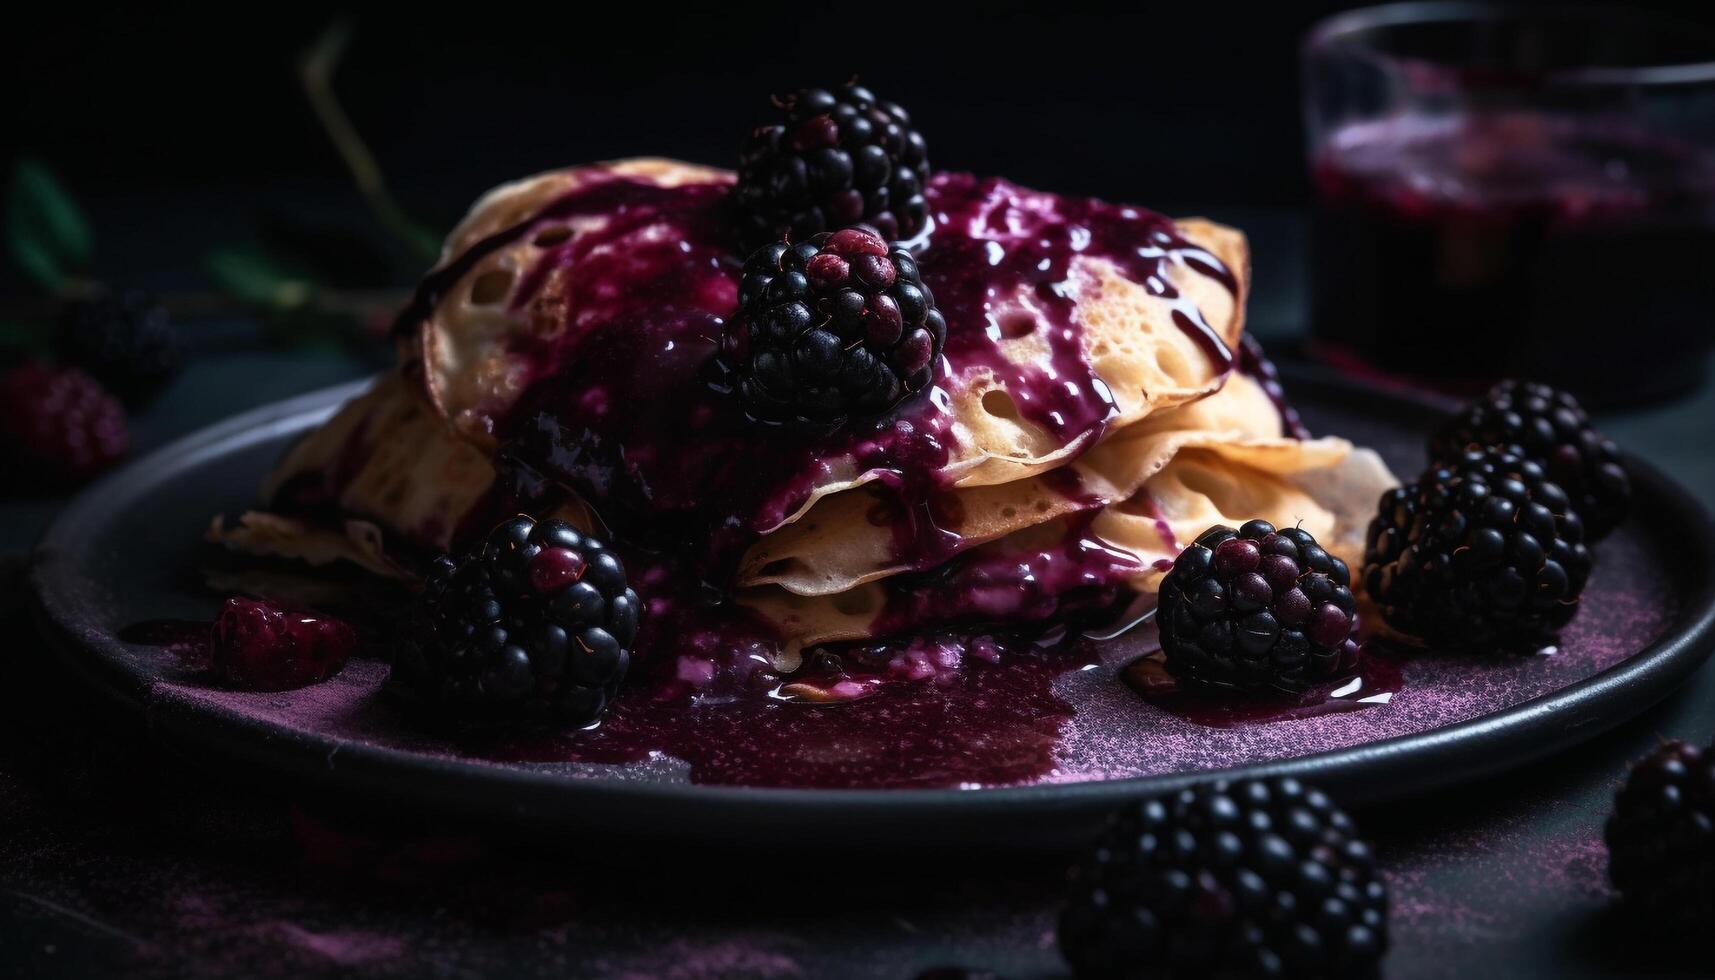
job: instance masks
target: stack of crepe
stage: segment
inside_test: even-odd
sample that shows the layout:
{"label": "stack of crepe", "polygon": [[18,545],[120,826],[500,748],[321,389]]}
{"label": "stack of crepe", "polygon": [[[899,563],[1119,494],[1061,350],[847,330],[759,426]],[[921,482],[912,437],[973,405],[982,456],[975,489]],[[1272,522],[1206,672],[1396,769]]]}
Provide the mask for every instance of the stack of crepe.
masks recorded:
{"label": "stack of crepe", "polygon": [[[1105,424],[1061,436],[1032,421],[1006,377],[983,365],[947,364],[941,386],[950,423],[951,458],[928,482],[940,488],[934,512],[951,517],[963,557],[1025,555],[1058,546],[1070,527],[1126,558],[1128,585],[1153,593],[1166,562],[1210,525],[1262,518],[1281,526],[1300,525],[1352,563],[1373,501],[1393,479],[1375,456],[1338,438],[1296,439],[1284,432],[1280,411],[1256,382],[1219,360],[1181,324],[1188,307],[1234,351],[1241,342],[1250,257],[1242,234],[1206,220],[1178,221],[1179,235],[1227,268],[1238,288],[1210,273],[1210,262],[1165,261],[1158,273],[1170,289],[1132,281],[1103,259],[1079,257],[1059,292],[1071,299],[1087,362],[1112,394],[1114,409]],[[399,366],[293,448],[266,482],[264,500],[274,502],[283,487],[320,486],[328,503],[313,514],[263,509],[214,525],[210,537],[238,551],[325,563],[348,560],[381,575],[409,578],[415,565],[404,554],[447,549],[494,484],[495,424],[524,392],[524,370],[507,355],[508,340],[526,334],[549,338],[579,321],[553,271],[521,305],[511,295],[546,250],[587,233],[608,218],[595,213],[568,220],[551,218],[473,263],[434,303],[414,331],[401,337]],[[880,471],[866,471],[852,458],[822,466],[806,499],[753,543],[739,561],[734,597],[776,624],[788,647],[874,635],[894,578],[918,571],[896,558],[893,529],[871,520]],[[551,172],[498,188],[481,199],[445,244],[443,268],[483,240],[532,220],[545,206],[590,181],[619,178],[665,185],[732,180],[726,172],[664,160],[642,159]],[[1048,356],[1041,330],[999,340],[1007,360],[1028,369]],[[998,296],[990,309],[990,325],[1033,314],[1031,296]],[[642,226],[604,248],[655,247],[672,230]],[[1029,230],[1043,214],[1027,207],[993,226]],[[560,515],[592,528],[600,517],[575,500]],[[950,332],[984,325],[949,323]]]}

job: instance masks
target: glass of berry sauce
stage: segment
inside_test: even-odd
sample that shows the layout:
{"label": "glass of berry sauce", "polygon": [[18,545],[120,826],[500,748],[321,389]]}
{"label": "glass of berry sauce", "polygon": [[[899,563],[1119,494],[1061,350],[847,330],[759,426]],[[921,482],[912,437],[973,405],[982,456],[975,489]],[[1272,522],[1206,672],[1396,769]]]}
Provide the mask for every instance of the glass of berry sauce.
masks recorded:
{"label": "glass of berry sauce", "polygon": [[1610,406],[1658,400],[1697,387],[1704,378],[1715,337],[1715,32],[1622,8],[1516,6],[1464,3],[1407,3],[1340,14],[1320,23],[1304,42],[1305,104],[1310,162],[1317,193],[1313,246],[1313,351],[1331,363],[1458,389],[1503,376],[1526,376],[1570,388],[1588,402]]}

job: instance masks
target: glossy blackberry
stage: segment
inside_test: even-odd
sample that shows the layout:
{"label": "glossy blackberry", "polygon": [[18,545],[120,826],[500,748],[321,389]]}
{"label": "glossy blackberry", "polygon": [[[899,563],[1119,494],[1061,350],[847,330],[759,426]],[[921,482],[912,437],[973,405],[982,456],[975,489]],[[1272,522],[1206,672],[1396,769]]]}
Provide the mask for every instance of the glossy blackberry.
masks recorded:
{"label": "glossy blackberry", "polygon": [[1668,743],[1634,766],[1623,788],[1617,793],[1615,809],[1606,826],[1610,878],[1639,917],[1661,928],[1715,922],[1715,750],[1679,741]]}
{"label": "glossy blackberry", "polygon": [[853,228],[816,235],[795,244],[775,242],[754,253],[744,265],[737,310],[722,330],[720,361],[725,371],[724,383],[737,393],[752,418],[765,422],[836,428],[849,418],[880,416],[908,395],[928,386],[946,339],[946,325],[910,254],[865,230]]}
{"label": "glossy blackberry", "polygon": [[1583,521],[1587,540],[1593,542],[1605,536],[1626,517],[1631,494],[1629,477],[1615,444],[1593,429],[1585,412],[1572,394],[1541,384],[1508,379],[1495,386],[1486,396],[1472,403],[1431,438],[1430,449],[1432,460],[1450,462],[1467,450],[1510,446],[1519,454],[1540,463],[1549,479],[1562,486]]}
{"label": "glossy blackberry", "polygon": [[589,725],[599,718],[625,676],[638,625],[639,599],[627,585],[622,564],[602,543],[560,520],[534,521],[522,515],[499,525],[461,561],[443,556],[434,563],[408,629],[396,651],[391,684],[453,720],[483,724],[531,723],[570,727]]}
{"label": "glossy blackberry", "polygon": [[1073,872],[1069,897],[1059,922],[1059,946],[1078,976],[1165,980],[1211,977],[1341,978],[1372,975],[1387,946],[1387,890],[1368,845],[1357,837],[1352,820],[1323,794],[1288,778],[1207,783],[1129,807],[1116,816],[1092,853]]}
{"label": "glossy blackberry", "polygon": [[1276,529],[1266,521],[1252,520],[1237,530],[1220,525],[1210,528],[1180,554],[1160,585],[1156,620],[1167,667],[1178,680],[1255,692],[1299,693],[1313,684],[1349,674],[1357,667],[1358,647],[1352,635],[1357,620],[1347,565],[1321,548],[1310,533],[1299,528]]}
{"label": "glossy blackberry", "polygon": [[922,192],[929,173],[926,144],[900,106],[879,100],[866,88],[850,83],[836,90],[806,89],[775,101],[779,120],[755,128],[741,150],[738,180],[733,193],[742,244],[751,250],[783,238],[796,242],[822,232],[860,223],[871,226],[890,242],[911,239],[927,226],[928,208]]}
{"label": "glossy blackberry", "polygon": [[1390,627],[1436,644],[1459,647],[1521,649],[1549,639],[1575,615],[1592,565],[1579,518],[1561,487],[1549,480],[1538,463],[1504,450],[1467,451],[1449,465],[1434,466],[1412,483],[1384,492],[1368,532],[1363,585]]}
{"label": "glossy blackberry", "polygon": [[166,312],[146,291],[126,290],[105,293],[66,304],[55,334],[56,351],[61,361],[79,366],[132,406],[148,400],[176,375],[182,365],[184,354],[182,342]]}
{"label": "glossy blackberry", "polygon": [[0,374],[0,453],[9,465],[0,482],[25,490],[61,489],[83,483],[125,456],[129,445],[124,411],[119,402],[86,373],[75,368],[51,368],[38,362],[27,362]]}

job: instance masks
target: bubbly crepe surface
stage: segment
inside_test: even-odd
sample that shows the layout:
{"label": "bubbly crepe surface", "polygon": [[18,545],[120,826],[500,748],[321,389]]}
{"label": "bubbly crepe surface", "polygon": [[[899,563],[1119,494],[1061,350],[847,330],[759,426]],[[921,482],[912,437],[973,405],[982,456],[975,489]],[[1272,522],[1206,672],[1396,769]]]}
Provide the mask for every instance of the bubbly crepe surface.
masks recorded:
{"label": "bubbly crepe surface", "polygon": [[[567,516],[653,550],[673,549],[796,642],[862,637],[932,619],[929,588],[904,589],[914,573],[953,562],[952,573],[999,575],[1042,554],[1072,581],[1036,576],[1038,590],[1077,590],[1079,575],[1147,591],[1160,574],[1153,566],[1211,523],[1263,517],[1337,538],[1354,517],[1329,510],[1305,487],[1349,462],[1344,441],[1285,439],[1275,406],[1232,366],[1241,331],[1249,258],[1239,233],[1204,221],[1174,222],[1144,210],[1051,195],[961,174],[936,174],[927,190],[936,228],[920,268],[949,324],[946,355],[935,389],[883,421],[816,438],[757,428],[707,382],[706,369],[735,298],[737,269],[724,212],[729,173],[662,160],[636,160],[548,173],[491,191],[451,235],[441,261],[400,321],[401,368],[292,450],[266,487],[271,510],[214,533],[236,549],[324,560],[343,556],[382,573],[409,574],[385,541],[428,552],[456,546],[493,513],[524,509]],[[519,501],[497,488],[496,456],[555,488],[549,497]],[[1359,466],[1365,484],[1392,479]]]}

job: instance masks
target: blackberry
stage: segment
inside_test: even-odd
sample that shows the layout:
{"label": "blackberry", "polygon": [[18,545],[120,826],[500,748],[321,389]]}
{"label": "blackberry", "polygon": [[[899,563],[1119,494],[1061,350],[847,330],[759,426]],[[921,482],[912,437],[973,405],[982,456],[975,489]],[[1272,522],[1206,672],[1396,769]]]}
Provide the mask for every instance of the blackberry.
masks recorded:
{"label": "blackberry", "polygon": [[726,373],[726,384],[736,391],[751,417],[760,421],[835,428],[851,417],[880,416],[906,396],[928,386],[946,339],[946,324],[909,253],[866,230],[851,228],[816,235],[794,244],[779,240],[754,253],[743,266],[738,309],[724,326],[719,360]]}
{"label": "blackberry", "polygon": [[1352,635],[1357,620],[1347,565],[1321,548],[1310,533],[1299,528],[1277,529],[1267,521],[1251,520],[1238,529],[1214,525],[1180,554],[1160,585],[1156,619],[1166,666],[1179,680],[1256,692],[1300,693],[1314,683],[1350,674],[1357,667],[1358,647]]}
{"label": "blackberry", "polygon": [[1263,977],[1354,977],[1372,974],[1387,945],[1387,890],[1368,845],[1357,837],[1352,820],[1323,794],[1288,778],[1207,783],[1129,807],[1117,815],[1091,854],[1074,871],[1058,934],[1060,949],[1079,976],[1140,978]]}
{"label": "blackberry", "polygon": [[174,377],[182,366],[184,351],[180,337],[161,306],[146,292],[135,290],[105,292],[94,297],[70,302],[64,307],[55,335],[56,352],[63,362],[78,365],[118,395],[128,405],[144,403]]}
{"label": "blackberry", "polygon": [[1548,640],[1575,615],[1591,566],[1579,516],[1560,487],[1548,479],[1539,463],[1503,449],[1469,450],[1450,464],[1431,467],[1414,482],[1385,492],[1368,530],[1363,585],[1390,627],[1435,643],[1463,647],[1516,646]]}
{"label": "blackberry", "polygon": [[483,724],[542,724],[573,727],[595,723],[615,694],[627,671],[640,611],[639,599],[627,585],[622,564],[605,545],[561,520],[540,521],[520,516],[500,524],[460,561],[443,555],[436,560],[396,653],[390,684],[455,721]]}
{"label": "blackberry", "polygon": [[1550,479],[1565,491],[1583,520],[1587,540],[1593,542],[1605,536],[1625,518],[1631,495],[1630,480],[1615,444],[1598,433],[1573,395],[1542,384],[1507,379],[1445,424],[1430,440],[1431,459],[1451,463],[1467,450],[1506,446],[1517,454],[1539,462]]}
{"label": "blackberry", "polygon": [[783,237],[796,242],[822,232],[864,222],[892,242],[912,238],[928,225],[928,207],[922,192],[928,175],[927,146],[902,107],[878,100],[868,89],[850,82],[836,91],[808,88],[774,102],[782,118],[754,129],[741,151],[737,183],[733,192],[742,245],[751,250]]}
{"label": "blackberry", "polygon": [[75,368],[54,369],[38,362],[25,362],[0,375],[0,448],[9,464],[6,482],[31,490],[66,488],[86,481],[123,457],[130,448],[124,412],[119,402],[88,375]]}
{"label": "blackberry", "polygon": [[1611,880],[1635,912],[1655,926],[1696,925],[1715,921],[1715,750],[1677,741],[1662,745],[1655,753],[1633,766],[1605,829]]}

